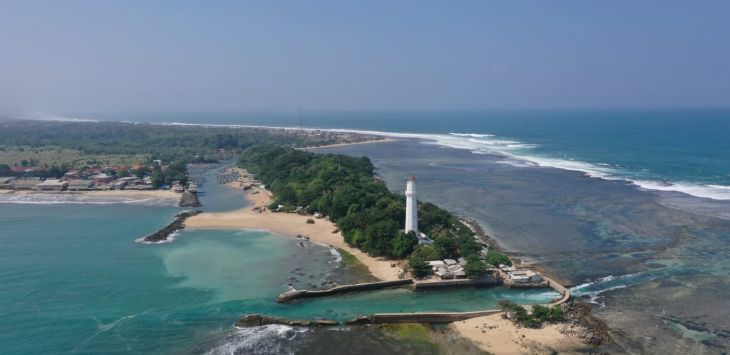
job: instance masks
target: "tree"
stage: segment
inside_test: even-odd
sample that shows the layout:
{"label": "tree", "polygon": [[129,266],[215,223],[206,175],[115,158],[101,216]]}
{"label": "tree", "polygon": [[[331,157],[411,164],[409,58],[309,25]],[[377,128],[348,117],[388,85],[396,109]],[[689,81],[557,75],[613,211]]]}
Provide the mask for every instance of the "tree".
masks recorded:
{"label": "tree", "polygon": [[512,265],[512,263],[506,255],[499,252],[495,250],[490,248],[488,251],[486,258],[486,263],[495,266],[502,264],[510,266]]}
{"label": "tree", "polygon": [[444,258],[457,258],[459,254],[458,253],[458,245],[456,239],[452,235],[446,234],[441,235],[436,237],[434,241],[436,247]]}
{"label": "tree", "polygon": [[467,277],[471,279],[476,279],[484,277],[488,274],[487,265],[482,261],[477,258],[468,258],[465,266],[464,267],[464,271]]}
{"label": "tree", "polygon": [[418,243],[418,239],[414,231],[410,231],[407,233],[399,232],[397,236],[391,241],[391,256],[398,258],[404,258],[411,254]]}
{"label": "tree", "polygon": [[443,258],[438,249],[434,248],[433,246],[427,245],[422,245],[416,247],[411,256],[416,255],[424,260],[428,261],[435,260],[439,260]]}
{"label": "tree", "polygon": [[409,263],[408,264],[410,269],[413,276],[417,278],[423,278],[428,276],[432,273],[432,269],[430,265],[420,255],[416,254],[412,254],[409,259]]}

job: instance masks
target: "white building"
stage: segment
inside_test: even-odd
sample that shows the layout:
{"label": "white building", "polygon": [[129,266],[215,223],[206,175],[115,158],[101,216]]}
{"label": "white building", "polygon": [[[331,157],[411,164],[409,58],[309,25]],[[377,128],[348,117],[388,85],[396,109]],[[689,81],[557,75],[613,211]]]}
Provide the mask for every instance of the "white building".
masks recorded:
{"label": "white building", "polygon": [[417,204],[416,195],[415,183],[416,179],[415,176],[409,176],[407,183],[407,187],[405,193],[407,198],[406,203],[406,210],[405,233],[412,231],[419,235],[418,228]]}

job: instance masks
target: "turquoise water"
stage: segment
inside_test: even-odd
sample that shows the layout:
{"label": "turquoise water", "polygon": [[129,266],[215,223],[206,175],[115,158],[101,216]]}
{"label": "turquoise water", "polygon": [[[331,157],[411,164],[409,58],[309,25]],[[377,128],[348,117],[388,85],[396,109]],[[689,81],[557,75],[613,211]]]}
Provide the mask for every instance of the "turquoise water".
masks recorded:
{"label": "turquoise water", "polygon": [[[173,243],[143,245],[133,242],[169,222],[179,208],[125,203],[101,204],[0,204],[0,326],[0,354],[95,353],[135,353],[226,352],[230,348],[263,349],[254,344],[268,342],[280,333],[279,327],[262,337],[259,331],[249,333],[233,329],[234,322],[246,313],[259,313],[292,318],[324,318],[344,320],[375,312],[473,310],[492,308],[498,299],[505,298],[524,303],[543,302],[558,296],[553,292],[543,290],[469,289],[432,292],[412,292],[402,289],[356,294],[284,304],[275,303],[276,295],[293,287],[300,288],[321,287],[323,281],[339,267],[336,256],[328,248],[262,232],[226,230],[204,231],[182,230]],[[229,198],[221,187],[212,185],[206,201],[212,205],[219,198]]]}
{"label": "turquoise water", "polygon": [[[730,125],[730,109],[681,109],[677,110],[494,110],[484,111],[451,110],[417,111],[303,112],[302,121],[306,128],[330,128],[405,133],[422,138],[432,139],[445,146],[457,147],[483,153],[499,153],[531,163],[586,172],[596,176],[629,180],[645,188],[683,192],[694,196],[724,200],[730,200]],[[181,113],[117,114],[94,114],[92,118],[154,122],[177,122],[207,124],[257,125],[295,127],[300,125],[298,112],[238,113]]]}

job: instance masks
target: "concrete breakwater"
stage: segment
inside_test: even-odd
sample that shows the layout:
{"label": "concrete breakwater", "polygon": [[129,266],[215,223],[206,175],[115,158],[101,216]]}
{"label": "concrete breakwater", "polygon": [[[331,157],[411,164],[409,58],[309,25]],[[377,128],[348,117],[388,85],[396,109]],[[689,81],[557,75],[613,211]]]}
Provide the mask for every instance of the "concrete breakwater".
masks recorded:
{"label": "concrete breakwater", "polygon": [[279,295],[276,302],[282,303],[289,302],[301,298],[321,297],[352,292],[377,290],[403,286],[412,284],[414,279],[401,279],[403,280],[383,281],[340,286],[324,290],[317,290],[313,291],[307,290],[297,290],[285,292]]}
{"label": "concrete breakwater", "polygon": [[178,230],[185,229],[184,223],[187,218],[194,216],[203,212],[199,210],[194,210],[192,211],[187,211],[181,212],[175,215],[175,219],[169,224],[157,231],[143,238],[138,240],[138,242],[143,243],[159,243],[167,241],[171,234]]}
{"label": "concrete breakwater", "polygon": [[501,310],[486,310],[484,311],[462,312],[426,312],[404,313],[378,313],[367,316],[357,318],[346,322],[346,324],[351,325],[377,324],[392,323],[420,323],[443,324],[484,316],[501,313]]}
{"label": "concrete breakwater", "polygon": [[413,285],[414,290],[421,290],[437,288],[452,287],[488,287],[500,285],[500,280],[493,276],[488,276],[480,279],[456,279],[448,280],[426,281],[416,281]]}

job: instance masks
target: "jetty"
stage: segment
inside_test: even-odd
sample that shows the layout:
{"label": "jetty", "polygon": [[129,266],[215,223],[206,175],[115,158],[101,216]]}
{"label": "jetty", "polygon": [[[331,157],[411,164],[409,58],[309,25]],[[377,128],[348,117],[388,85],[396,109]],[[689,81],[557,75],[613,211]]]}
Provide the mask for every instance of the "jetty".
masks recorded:
{"label": "jetty", "polygon": [[[369,291],[410,286],[414,290],[421,290],[452,287],[491,287],[504,284],[498,273],[479,279],[460,279],[419,281],[412,279],[406,279],[390,281],[382,281],[339,286],[323,290],[295,290],[282,293],[277,297],[277,302],[282,303],[291,302],[301,298],[324,297],[354,292]],[[504,311],[497,309],[463,312],[423,312],[401,313],[376,313],[366,316],[361,316],[344,323],[350,325],[396,323],[420,323],[443,324],[500,313]],[[542,276],[541,283],[520,285],[519,287],[550,287],[562,296],[558,299],[548,304],[553,306],[565,303],[571,299],[570,290],[547,276]],[[290,324],[288,323],[276,323],[280,324]]]}
{"label": "jetty", "polygon": [[184,223],[186,219],[192,216],[202,213],[202,211],[198,210],[193,210],[191,211],[187,211],[181,212],[175,215],[175,219],[170,223],[164,227],[157,231],[145,237],[138,240],[138,242],[148,244],[166,242],[172,233],[185,228]]}

